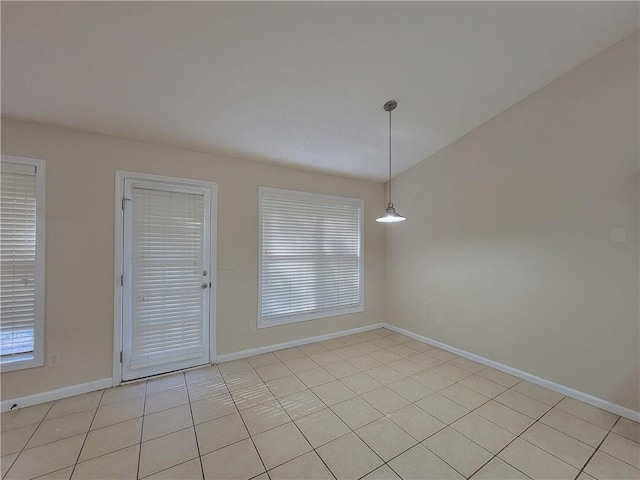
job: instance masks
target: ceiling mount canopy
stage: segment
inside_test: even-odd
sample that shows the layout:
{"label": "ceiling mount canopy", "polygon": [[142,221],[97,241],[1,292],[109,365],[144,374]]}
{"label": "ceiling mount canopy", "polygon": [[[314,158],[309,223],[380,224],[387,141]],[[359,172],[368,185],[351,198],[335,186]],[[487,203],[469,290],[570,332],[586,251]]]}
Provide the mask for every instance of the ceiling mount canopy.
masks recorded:
{"label": "ceiling mount canopy", "polygon": [[387,223],[400,222],[406,220],[405,217],[397,213],[393,204],[391,194],[391,164],[392,160],[391,151],[391,113],[397,106],[397,101],[391,100],[386,102],[383,107],[385,111],[389,112],[389,169],[388,182],[389,200],[384,214],[376,219],[377,222]]}

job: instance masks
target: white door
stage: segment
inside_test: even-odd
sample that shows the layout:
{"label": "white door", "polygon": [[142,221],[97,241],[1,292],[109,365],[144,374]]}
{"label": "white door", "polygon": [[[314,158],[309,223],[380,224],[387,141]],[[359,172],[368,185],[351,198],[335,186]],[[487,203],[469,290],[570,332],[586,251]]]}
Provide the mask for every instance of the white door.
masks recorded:
{"label": "white door", "polygon": [[122,380],[130,380],[210,363],[210,305],[212,282],[210,273],[211,231],[211,203],[212,189],[208,186],[124,178],[124,220],[122,298]]}

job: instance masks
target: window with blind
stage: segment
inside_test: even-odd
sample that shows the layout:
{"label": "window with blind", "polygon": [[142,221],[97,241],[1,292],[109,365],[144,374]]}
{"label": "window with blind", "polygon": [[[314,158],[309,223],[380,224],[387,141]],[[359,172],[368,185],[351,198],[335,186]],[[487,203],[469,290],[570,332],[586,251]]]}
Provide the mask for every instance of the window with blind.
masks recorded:
{"label": "window with blind", "polygon": [[259,261],[259,328],[364,311],[363,294],[362,224],[363,212],[363,200],[267,188],[260,188]]}
{"label": "window with blind", "polygon": [[0,362],[4,371],[43,365],[44,289],[44,161],[29,159],[3,156],[0,165]]}

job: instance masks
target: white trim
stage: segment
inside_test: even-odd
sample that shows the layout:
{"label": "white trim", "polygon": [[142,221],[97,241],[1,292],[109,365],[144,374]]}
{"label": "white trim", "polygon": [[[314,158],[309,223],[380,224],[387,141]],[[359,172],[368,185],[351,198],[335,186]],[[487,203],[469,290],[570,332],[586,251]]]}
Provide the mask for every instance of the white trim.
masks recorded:
{"label": "white trim", "polygon": [[0,160],[4,162],[36,166],[36,246],[35,253],[36,261],[35,284],[35,307],[34,330],[34,353],[23,360],[8,361],[1,363],[1,371],[6,372],[44,366],[45,339],[44,335],[45,323],[45,298],[46,280],[45,276],[46,228],[46,160],[2,155]]}
{"label": "white trim", "polygon": [[102,379],[52,390],[8,400],[2,401],[0,405],[0,410],[3,412],[9,411],[13,405],[17,405],[17,409],[52,401],[107,388],[112,386],[112,378],[104,378]]}
{"label": "white trim", "polygon": [[560,384],[545,379],[523,371],[486,358],[409,331],[386,323],[383,327],[422,342],[442,349],[468,359],[514,376],[546,388],[553,391],[575,399],[640,423],[640,412],[605,400]]}
{"label": "white trim", "polygon": [[[198,290],[201,297],[201,315],[199,321],[204,336],[203,340],[206,344],[206,349],[202,351],[197,358],[191,357],[169,363],[164,362],[150,366],[133,369],[130,364],[132,356],[132,336],[127,334],[134,327],[132,315],[133,300],[131,288],[133,275],[133,266],[128,260],[132,254],[133,242],[134,208],[129,208],[129,202],[124,201],[124,229],[125,233],[123,270],[124,274],[123,305],[123,350],[122,381],[130,381],[164,373],[168,371],[175,371],[202,365],[210,364],[210,300],[209,289],[204,290],[200,289],[200,284],[204,283],[209,284],[211,280],[210,270],[211,238],[211,214],[214,185],[196,185],[187,181],[163,182],[125,178],[125,198],[133,198],[133,192],[136,187],[147,191],[168,192],[202,196],[203,202],[202,258],[200,258],[202,270],[198,275]],[[201,276],[202,271],[207,271],[206,277]]]}
{"label": "white trim", "polygon": [[[256,327],[260,329],[326,318],[364,312],[364,200],[356,198],[346,197],[276,188],[260,186],[258,191],[258,307]],[[343,308],[339,310],[324,312],[318,312],[294,315],[284,319],[264,321],[262,317],[262,255],[263,251],[262,246],[263,202],[262,203],[263,194],[268,192],[287,195],[339,201],[357,206],[359,210],[359,282],[359,305]]]}
{"label": "white trim", "polygon": [[364,332],[385,327],[386,323],[380,323],[326,334],[298,339],[282,343],[249,349],[221,355],[216,357],[216,363],[222,363],[242,358],[244,358],[288,348],[304,345],[321,341],[328,340],[345,336]]}
{"label": "white trim", "polygon": [[123,302],[122,298],[121,281],[123,260],[124,240],[124,212],[122,209],[122,203],[124,196],[124,182],[127,172],[120,171],[116,171],[115,178],[115,201],[114,256],[114,320],[113,363],[112,386],[118,386],[122,381],[122,369],[120,361],[120,357],[122,350],[122,306]]}
{"label": "white trim", "polygon": [[120,170],[116,170],[115,179],[115,204],[114,255],[114,332],[113,355],[113,370],[111,387],[122,384],[122,370],[120,360],[123,336],[122,327],[122,292],[120,281],[123,270],[124,230],[124,213],[122,209],[122,201],[124,197],[125,179],[144,181],[162,182],[174,185],[199,186],[211,189],[209,212],[210,220],[209,231],[210,241],[209,264],[209,278],[211,285],[209,292],[209,332],[210,344],[209,361],[213,362],[216,357],[216,304],[217,282],[217,221],[218,185],[214,182]]}
{"label": "white trim", "polygon": [[[331,339],[381,328],[386,328],[414,339],[434,346],[523,379],[570,397],[637,422],[640,421],[640,412],[613,403],[539,377],[449,345],[386,323],[376,324],[292,341],[225,354],[215,357],[215,363],[221,363],[283,349]],[[103,379],[40,393],[1,402],[1,412],[9,411],[15,403],[20,408],[60,399],[105,388],[112,387],[112,378]]]}

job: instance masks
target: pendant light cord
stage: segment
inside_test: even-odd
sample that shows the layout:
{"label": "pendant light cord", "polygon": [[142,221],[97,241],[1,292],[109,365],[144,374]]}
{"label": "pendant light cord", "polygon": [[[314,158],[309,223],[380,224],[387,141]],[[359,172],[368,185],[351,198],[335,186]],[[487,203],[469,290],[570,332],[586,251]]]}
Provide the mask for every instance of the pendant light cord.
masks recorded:
{"label": "pendant light cord", "polygon": [[389,203],[391,203],[391,158],[392,160],[391,151],[391,110],[389,110],[389,179],[388,183],[389,187],[388,186],[389,192]]}

